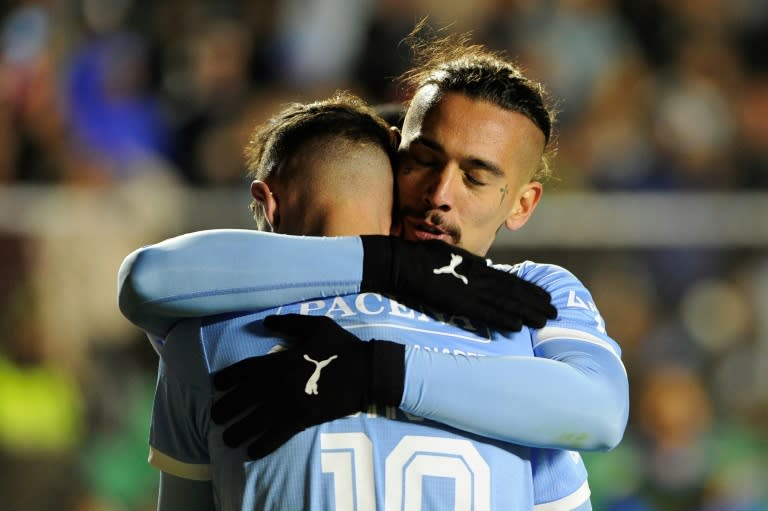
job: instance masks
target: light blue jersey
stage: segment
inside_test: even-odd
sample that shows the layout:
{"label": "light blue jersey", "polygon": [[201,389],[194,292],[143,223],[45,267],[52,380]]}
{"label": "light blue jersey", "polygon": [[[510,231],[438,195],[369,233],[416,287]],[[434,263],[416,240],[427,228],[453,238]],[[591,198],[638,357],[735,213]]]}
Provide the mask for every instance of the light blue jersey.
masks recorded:
{"label": "light blue jersey", "polygon": [[[531,489],[537,510],[589,509],[587,475],[579,455],[566,449],[607,449],[619,442],[626,424],[628,400],[626,378],[618,347],[606,334],[602,320],[587,291],[570,273],[556,266],[525,263],[509,269],[549,290],[559,314],[542,329],[504,337],[464,318],[430,316],[373,293],[332,297],[327,294],[359,291],[362,255],[358,238],[299,238],[244,231],[213,231],[176,238],[131,254],[121,269],[120,307],[134,323],[160,337],[167,335],[168,343],[161,347],[163,359],[153,431],[153,462],[165,471],[185,477],[203,474],[213,460],[213,479],[222,503],[216,475],[221,432],[208,430],[209,373],[260,351],[241,353],[226,340],[241,338],[244,332],[223,334],[217,322],[209,321],[201,328],[186,320],[168,333],[168,327],[180,318],[231,310],[257,309],[316,296],[326,296],[291,306],[297,313],[329,315],[361,338],[384,338],[406,343],[406,385],[400,411],[435,421],[357,417],[334,422],[303,433],[277,452],[284,457],[292,442],[307,441],[321,452],[300,451],[318,456],[321,462],[329,458],[319,437],[324,429],[357,420],[354,438],[372,440],[385,472],[374,467],[374,489],[386,493],[389,455],[385,445],[400,453],[399,441],[380,439],[378,426],[373,434],[369,424],[393,424],[405,429],[401,436],[425,429],[469,442],[483,461],[491,468],[490,495],[497,495],[496,466],[508,477],[522,475],[486,450],[512,458],[533,470],[533,480],[519,487],[515,499]],[[456,476],[417,476],[423,497],[440,487],[459,500],[466,485]],[[295,481],[308,481],[301,498],[310,498],[316,474],[301,472]],[[254,326],[264,314],[230,318],[228,322],[249,321]],[[206,408],[190,411],[188,396],[196,395]],[[178,371],[189,376],[190,367],[197,367],[193,380],[167,376]],[[345,465],[345,479],[367,484]],[[423,472],[427,459],[441,461],[441,457],[415,456]],[[313,258],[311,279],[300,259]],[[508,444],[564,449],[526,449]],[[182,428],[185,417],[196,428]],[[190,364],[188,357],[199,357],[198,364]],[[343,455],[357,460],[355,450]],[[200,474],[189,467],[205,467]],[[403,474],[396,481],[412,481]],[[223,351],[213,345],[231,346]],[[447,487],[437,483],[454,481]]]}
{"label": "light blue jersey", "polygon": [[[369,293],[289,305],[259,313],[186,320],[173,329],[161,350],[162,360],[152,424],[151,462],[164,471],[184,478],[211,478],[218,507],[223,510],[283,509],[430,510],[526,510],[534,508],[534,489],[531,471],[532,463],[549,466],[547,474],[553,495],[578,493],[587,477],[578,454],[563,457],[567,465],[557,467],[539,454],[531,460],[531,448],[469,434],[395,409],[374,410],[314,427],[302,432],[272,454],[259,461],[246,461],[243,449],[228,449],[222,442],[223,428],[208,421],[213,394],[210,385],[211,374],[244,358],[267,354],[281,343],[260,324],[265,315],[293,313],[329,316],[362,339],[381,338],[407,343],[409,350],[439,353],[446,351],[469,360],[498,355],[532,357],[531,331],[527,330],[505,338],[462,317],[442,322],[421,311],[415,311],[379,294]],[[461,323],[468,331],[449,323]]]}

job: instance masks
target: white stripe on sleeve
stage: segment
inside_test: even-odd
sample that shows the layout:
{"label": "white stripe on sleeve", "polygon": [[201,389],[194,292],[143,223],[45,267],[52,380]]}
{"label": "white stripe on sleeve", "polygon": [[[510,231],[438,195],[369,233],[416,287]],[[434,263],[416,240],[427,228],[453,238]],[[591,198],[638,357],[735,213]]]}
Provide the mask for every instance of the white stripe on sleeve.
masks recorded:
{"label": "white stripe on sleeve", "polygon": [[200,481],[208,481],[212,479],[211,472],[211,466],[208,464],[193,464],[182,462],[163,453],[150,446],[148,462],[155,467],[166,473],[182,478]]}
{"label": "white stripe on sleeve", "polygon": [[569,495],[560,499],[553,501],[536,505],[534,507],[534,511],[569,511],[573,509],[587,501],[591,494],[588,481],[585,481],[578,489]]}

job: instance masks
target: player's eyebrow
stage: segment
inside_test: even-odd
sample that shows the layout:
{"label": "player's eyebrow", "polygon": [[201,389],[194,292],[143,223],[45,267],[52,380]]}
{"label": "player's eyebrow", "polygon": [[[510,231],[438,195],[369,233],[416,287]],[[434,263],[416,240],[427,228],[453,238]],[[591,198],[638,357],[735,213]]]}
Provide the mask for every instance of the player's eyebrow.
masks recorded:
{"label": "player's eyebrow", "polygon": [[[469,155],[461,159],[461,164],[468,164],[471,168],[485,170],[496,176],[503,177],[505,174],[501,168],[496,164],[480,157]],[[419,143],[440,154],[445,155],[446,152],[442,145],[437,142],[422,135],[416,138],[412,143]]]}

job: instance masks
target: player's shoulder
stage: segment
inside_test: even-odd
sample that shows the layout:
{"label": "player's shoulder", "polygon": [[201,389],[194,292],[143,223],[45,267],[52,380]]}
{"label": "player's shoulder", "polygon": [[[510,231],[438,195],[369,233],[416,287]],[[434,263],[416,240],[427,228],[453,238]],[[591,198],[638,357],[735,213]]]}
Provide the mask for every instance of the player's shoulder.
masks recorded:
{"label": "player's shoulder", "polygon": [[583,288],[584,286],[580,280],[570,271],[563,267],[552,263],[541,263],[527,260],[514,264],[493,264],[494,268],[512,273],[528,281],[536,284],[545,289],[551,293],[559,290],[566,289]]}
{"label": "player's shoulder", "polygon": [[210,345],[228,340],[241,339],[244,337],[249,338],[264,332],[259,327],[265,316],[275,312],[273,309],[262,311],[242,311],[225,313],[203,317],[200,321],[200,330],[201,340],[204,345]]}
{"label": "player's shoulder", "polygon": [[[265,314],[249,312],[236,312],[196,318],[186,318],[176,323],[169,333],[160,351],[160,355],[166,367],[167,373],[192,386],[207,388],[211,372],[215,369],[213,364],[222,356],[220,352],[227,354],[231,352],[233,356],[242,350],[237,346],[253,344],[253,338],[261,331],[260,326]],[[237,361],[233,358],[229,363]]]}

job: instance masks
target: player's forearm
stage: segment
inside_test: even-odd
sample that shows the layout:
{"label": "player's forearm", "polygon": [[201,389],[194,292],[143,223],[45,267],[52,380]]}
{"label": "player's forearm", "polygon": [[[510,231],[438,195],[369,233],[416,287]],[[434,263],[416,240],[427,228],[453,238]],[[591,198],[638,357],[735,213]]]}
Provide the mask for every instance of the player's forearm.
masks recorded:
{"label": "player's forearm", "polygon": [[599,348],[589,351],[580,350],[558,361],[541,358],[519,357],[480,357],[458,356],[411,348],[406,351],[406,383],[401,409],[408,413],[444,423],[462,430],[513,443],[541,447],[586,450],[603,450],[613,448],[622,438],[628,415],[628,385],[623,366],[612,354]]}
{"label": "player's forearm", "polygon": [[354,293],[360,290],[363,257],[360,239],[356,237],[331,238],[287,236],[248,230],[211,230],[179,236],[135,251],[124,260],[118,273],[118,303],[123,314],[133,323],[152,334],[162,336],[181,318],[198,317],[236,311],[259,310],[313,298]]}

